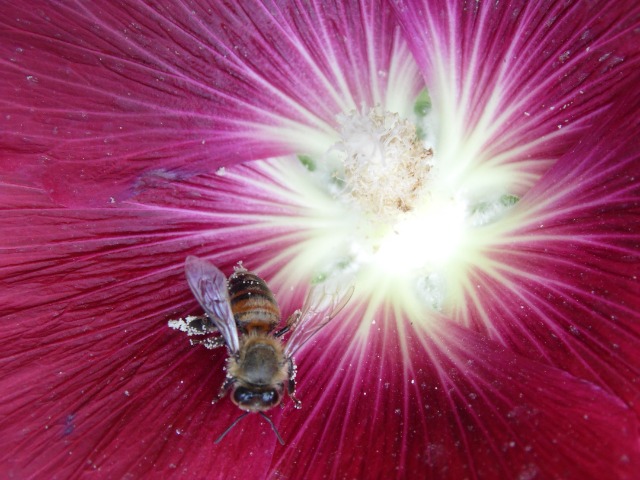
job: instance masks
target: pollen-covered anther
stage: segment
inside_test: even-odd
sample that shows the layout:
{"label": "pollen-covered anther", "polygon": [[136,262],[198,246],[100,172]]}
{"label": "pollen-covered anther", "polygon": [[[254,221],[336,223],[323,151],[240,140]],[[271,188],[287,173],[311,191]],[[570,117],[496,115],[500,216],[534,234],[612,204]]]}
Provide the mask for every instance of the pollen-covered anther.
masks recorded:
{"label": "pollen-covered anther", "polygon": [[398,215],[413,210],[424,192],[431,166],[432,150],[425,147],[413,124],[396,113],[383,111],[381,107],[377,106],[364,112],[353,111],[339,117],[341,140],[331,149],[341,155],[344,185],[344,194],[355,202],[361,210],[382,220],[396,219]]}

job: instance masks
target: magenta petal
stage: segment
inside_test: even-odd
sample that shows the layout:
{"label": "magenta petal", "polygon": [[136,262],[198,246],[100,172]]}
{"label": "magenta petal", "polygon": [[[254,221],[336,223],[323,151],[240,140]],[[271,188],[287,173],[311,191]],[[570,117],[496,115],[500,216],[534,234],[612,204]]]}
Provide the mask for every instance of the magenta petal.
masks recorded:
{"label": "magenta petal", "polygon": [[187,172],[214,171],[222,165],[288,153],[325,151],[330,145],[337,114],[365,103],[385,103],[398,87],[410,102],[421,86],[419,75],[386,4],[326,3],[299,7],[254,1],[218,3],[208,6],[178,2],[171,5],[103,2],[26,2],[0,7],[0,44],[3,72],[0,82],[0,101],[3,106],[2,127],[2,166],[7,172],[19,165],[19,173],[51,190],[65,204],[90,201],[98,205],[130,196],[142,172],[153,171],[172,177]]}
{"label": "magenta petal", "polygon": [[[225,403],[214,409],[210,403],[223,379],[222,356],[191,347],[186,339],[167,328],[167,319],[185,314],[196,306],[184,279],[183,264],[186,254],[196,252],[216,220],[195,210],[147,205],[130,205],[126,208],[68,209],[51,204],[43,193],[31,188],[1,185],[0,206],[14,202],[12,209],[3,211],[0,227],[0,301],[2,305],[0,383],[3,399],[0,403],[0,472],[11,477],[73,478],[92,473],[98,478],[142,477],[149,474],[164,478],[173,473],[201,478],[233,469],[243,455],[250,455],[255,469],[266,469],[276,444],[271,430],[256,418],[247,419],[239,436],[254,446],[239,452],[204,456],[201,448],[212,448],[212,441],[238,416],[237,408]],[[168,204],[171,196],[163,196]]]}
{"label": "magenta petal", "polygon": [[[268,426],[257,417],[248,417],[217,446],[210,444],[239,414],[228,402],[213,406],[209,403],[222,379],[223,354],[190,347],[183,337],[167,329],[165,320],[195,306],[182,275],[182,260],[194,250],[214,251],[226,268],[245,253],[262,265],[278,253],[278,240],[265,246],[259,228],[253,225],[241,231],[254,233],[238,241],[238,229],[244,222],[261,223],[254,213],[293,215],[296,203],[280,201],[272,189],[241,196],[249,184],[261,181],[266,188],[274,180],[255,167],[240,167],[222,176],[194,177],[190,183],[173,183],[162,176],[152,177],[135,204],[108,209],[65,209],[46,204],[40,191],[15,187],[0,190],[0,204],[7,205],[15,194],[20,204],[2,216],[2,285],[0,299],[5,308],[0,338],[4,356],[0,364],[0,389],[11,393],[1,406],[0,463],[13,476],[79,475],[93,470],[100,477],[183,474],[197,477],[247,475],[262,479],[280,475],[359,477],[375,471],[386,477],[403,477],[415,471],[434,478],[533,476],[579,478],[595,473],[600,478],[631,478],[637,467],[636,416],[610,390],[514,353],[474,333],[452,325],[423,332],[379,312],[370,312],[378,322],[362,328],[367,320],[356,300],[336,323],[299,353],[299,393],[304,410],[294,411],[290,405],[272,415],[288,445],[280,448]],[[282,304],[287,312],[300,305],[299,300]],[[247,473],[247,455],[251,460],[251,472]]]}
{"label": "magenta petal", "polygon": [[[183,278],[182,263],[190,252],[212,257],[225,272],[239,259],[256,264],[281,291],[283,312],[301,305],[301,282],[284,267],[292,257],[310,255],[313,232],[333,223],[330,208],[313,218],[314,197],[282,174],[291,166],[269,162],[194,176],[229,163],[326,146],[337,113],[368,103],[391,104],[395,89],[411,97],[421,86],[386,3],[217,3],[208,10],[192,4],[30,3],[0,7],[0,62],[7,74],[0,78],[3,182],[0,186],[0,350],[0,473],[10,477],[121,477],[364,478],[563,478],[634,479],[640,470],[638,404],[640,393],[640,294],[638,286],[640,231],[640,173],[637,23],[638,6],[631,3],[459,3],[395,2],[430,90],[435,111],[453,144],[477,149],[467,157],[487,163],[522,162],[531,174],[525,196],[501,218],[474,231],[468,269],[458,269],[466,289],[453,305],[450,320],[433,310],[406,320],[395,297],[384,310],[364,293],[297,355],[301,412],[287,404],[270,415],[287,443],[281,448],[267,424],[258,415],[245,418],[218,446],[211,443],[240,413],[229,401],[209,404],[222,380],[224,352],[192,347],[165,322],[198,308]],[[399,58],[408,79],[401,90],[387,70]],[[100,208],[65,208],[91,197]]]}
{"label": "magenta petal", "polygon": [[[190,346],[186,337],[167,328],[167,320],[190,314],[197,305],[184,278],[184,258],[189,254],[208,256],[227,272],[241,259],[250,268],[258,267],[270,279],[286,258],[282,252],[296,239],[297,223],[269,224],[274,215],[295,215],[298,208],[284,185],[276,189],[266,167],[238,166],[221,175],[191,177],[188,182],[172,182],[162,175],[146,177],[143,192],[131,201],[104,208],[71,208],[55,205],[42,190],[14,185],[0,184],[0,302],[3,311],[0,326],[0,391],[6,392],[0,406],[0,472],[19,477],[40,476],[74,477],[93,470],[99,478],[154,475],[164,478],[174,472],[201,478],[214,474],[224,475],[250,455],[256,479],[266,470],[277,442],[269,426],[259,417],[246,418],[232,436],[255,446],[228,453],[226,443],[216,447],[212,443],[237,417],[240,411],[228,401],[215,406],[210,405],[223,379],[224,350],[214,353]],[[204,455],[202,449],[213,449],[211,455]],[[279,424],[277,411],[272,418]]]}
{"label": "magenta petal", "polygon": [[[153,475],[165,478],[174,473],[202,478],[214,472],[223,475],[241,459],[233,452],[223,455],[204,455],[201,447],[210,450],[214,439],[237,415],[237,408],[226,405],[214,409],[210,403],[222,378],[222,363],[213,363],[208,353],[185,350],[183,340],[165,331],[165,325],[148,316],[138,318],[139,326],[127,321],[109,327],[110,319],[82,318],[74,308],[75,324],[69,316],[59,317],[69,325],[57,329],[46,338],[37,337],[39,347],[6,356],[2,363],[3,378],[0,382],[3,390],[0,468],[3,474],[17,478],[40,477],[73,478],[91,474],[99,478],[143,477]],[[252,444],[244,453],[251,456],[255,469],[267,469],[274,446],[272,432],[256,422],[245,422],[255,433],[244,440]]]}
{"label": "magenta petal", "polygon": [[[419,472],[421,478],[455,479],[464,478],[595,478],[609,479],[633,478],[640,461],[637,440],[638,419],[623,402],[596,386],[556,369],[527,360],[470,331],[451,325],[437,332],[417,333],[407,324],[403,334],[373,327],[365,338],[357,335],[349,323],[334,327],[300,355],[300,397],[303,403],[302,411],[285,410],[281,425],[283,436],[293,443],[291,448],[276,450],[272,473],[309,478],[406,478]],[[234,439],[232,445],[240,447],[240,439]],[[353,338],[345,349],[345,338]]]}
{"label": "magenta petal", "polygon": [[[454,2],[443,0],[394,1],[400,21],[407,34],[407,39],[426,80],[441,129],[440,154],[455,162],[472,148],[478,165],[494,166],[516,162],[531,177],[528,187],[578,139],[600,123],[614,99],[636,89],[640,57],[638,30],[639,5],[636,1],[566,2],[555,1],[535,2]],[[454,150],[459,144],[472,146],[461,152]]]}
{"label": "magenta petal", "polygon": [[640,389],[640,290],[638,275],[640,260],[640,148],[636,135],[640,124],[640,98],[637,92],[627,96],[610,110],[610,118],[552,168],[512,211],[513,217],[506,219],[495,242],[485,248],[491,269],[479,269],[473,273],[463,316],[522,354],[556,366],[616,394],[638,413]]}

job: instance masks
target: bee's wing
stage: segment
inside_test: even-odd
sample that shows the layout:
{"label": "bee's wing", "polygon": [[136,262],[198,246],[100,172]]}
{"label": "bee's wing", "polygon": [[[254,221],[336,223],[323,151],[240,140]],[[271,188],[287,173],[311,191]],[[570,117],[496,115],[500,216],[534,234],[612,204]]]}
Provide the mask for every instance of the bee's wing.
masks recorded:
{"label": "bee's wing", "polygon": [[313,285],[310,290],[303,306],[292,326],[293,331],[285,347],[285,356],[290,357],[314,335],[319,331],[341,311],[351,298],[354,290],[354,286],[350,285],[346,287],[330,288],[325,285]]}
{"label": "bee's wing", "polygon": [[229,300],[226,276],[217,268],[207,261],[194,256],[188,256],[185,262],[185,270],[187,281],[194,295],[208,316],[214,323],[223,337],[231,353],[236,353],[239,349],[239,343],[237,330]]}

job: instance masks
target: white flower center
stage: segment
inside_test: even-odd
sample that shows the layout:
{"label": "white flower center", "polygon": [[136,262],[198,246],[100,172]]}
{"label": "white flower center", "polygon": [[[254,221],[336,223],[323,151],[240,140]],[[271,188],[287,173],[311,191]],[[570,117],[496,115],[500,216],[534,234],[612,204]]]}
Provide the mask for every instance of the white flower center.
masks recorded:
{"label": "white flower center", "polygon": [[394,113],[375,107],[369,110],[355,111],[340,116],[340,138],[318,163],[309,157],[299,157],[302,162],[327,189],[332,199],[320,218],[333,218],[334,226],[324,230],[307,246],[317,259],[317,281],[321,281],[340,269],[358,272],[360,286],[376,292],[379,298],[405,298],[407,290],[420,303],[442,311],[464,281],[469,258],[478,259],[479,248],[477,229],[492,222],[517,201],[516,197],[495,192],[489,197],[454,185],[446,174],[446,165],[440,165],[437,151],[423,139],[421,134],[429,123],[429,118],[416,118],[418,126]]}
{"label": "white flower center", "polygon": [[[467,213],[466,205],[451,192],[438,190],[438,178],[433,149],[420,138],[414,124],[395,113],[383,111],[379,106],[363,112],[353,112],[339,117],[341,138],[329,151],[323,163],[328,166],[325,176],[331,186],[331,194],[354,214],[350,219],[348,260],[383,282],[392,281],[398,277],[418,279],[413,284],[424,283],[426,279],[441,278],[437,273],[456,252],[463,234]],[[428,284],[425,289],[435,291],[435,297],[443,298],[441,282],[437,279],[438,287]],[[429,293],[429,303],[439,306],[441,302],[433,300]]]}
{"label": "white flower center", "polygon": [[412,211],[418,206],[428,183],[433,153],[431,149],[426,148],[418,137],[414,125],[400,117],[395,113],[384,112],[378,107],[364,114],[353,112],[349,115],[341,115],[341,140],[331,149],[341,157],[345,186],[343,195],[351,197],[358,207],[374,221],[394,223],[405,213]]}

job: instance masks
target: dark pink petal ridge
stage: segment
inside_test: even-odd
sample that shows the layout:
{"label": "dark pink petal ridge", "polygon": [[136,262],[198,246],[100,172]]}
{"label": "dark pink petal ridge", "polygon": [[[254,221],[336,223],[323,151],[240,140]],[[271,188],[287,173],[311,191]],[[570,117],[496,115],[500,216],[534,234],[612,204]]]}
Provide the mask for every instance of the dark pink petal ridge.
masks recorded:
{"label": "dark pink petal ridge", "polygon": [[[296,448],[276,450],[271,472],[311,478],[401,478],[418,474],[423,478],[446,479],[473,478],[601,478],[605,479],[634,478],[640,455],[637,442],[638,420],[633,411],[618,398],[599,387],[558,369],[529,360],[486,338],[442,319],[441,328],[427,332],[417,331],[410,325],[376,312],[375,323],[365,336],[356,332],[357,323],[365,313],[366,305],[349,310],[355,321],[343,318],[300,354],[300,397],[304,403],[302,411],[284,410],[281,425],[284,435]],[[240,447],[243,438],[230,435],[229,444]]]}
{"label": "dark pink petal ridge", "polygon": [[[384,101],[395,84],[389,77],[392,62],[402,65],[412,61],[386,2],[320,2],[302,3],[249,1],[239,2],[174,2],[159,4],[143,2],[43,2],[27,1],[0,6],[0,63],[4,72],[0,80],[0,102],[3,112],[0,137],[2,168],[46,188],[61,203],[92,203],[99,206],[131,196],[139,186],[144,171],[173,178],[192,172],[213,172],[222,165],[292,153],[325,151],[331,144],[337,113]],[[407,79],[409,102],[422,86],[416,67],[398,68]]]}
{"label": "dark pink petal ridge", "polygon": [[458,319],[474,326],[520,354],[557,367],[617,395],[639,415],[640,378],[640,241],[640,143],[636,133],[640,127],[640,96],[636,93],[626,96],[610,109],[610,118],[561,159],[521,201],[512,211],[513,220],[505,219],[505,229],[499,239],[485,251],[493,270],[473,269],[470,282],[480,295],[470,295],[466,307],[460,309]]}
{"label": "dark pink petal ridge", "polygon": [[538,2],[453,2],[445,0],[401,0],[393,4],[407,39],[424,76],[445,135],[459,135],[461,142],[482,142],[477,159],[478,165],[518,163],[519,169],[530,176],[528,183],[514,186],[520,196],[582,136],[587,135],[607,118],[612,103],[636,89],[640,64],[640,5],[634,1],[568,2],[553,0]]}
{"label": "dark pink petal ridge", "polygon": [[[239,410],[228,402],[211,406],[223,378],[223,349],[217,355],[190,346],[186,337],[167,328],[167,320],[193,312],[196,305],[184,278],[183,263],[187,254],[208,255],[228,273],[237,261],[243,259],[248,266],[268,265],[274,252],[294,241],[287,230],[253,224],[261,209],[284,214],[296,207],[255,191],[244,205],[236,200],[246,183],[235,185],[232,177],[194,178],[188,183],[171,183],[161,176],[154,179],[153,191],[136,203],[120,204],[120,208],[67,208],[53,204],[43,192],[33,188],[2,184],[0,188],[0,206],[14,205],[2,212],[0,254],[0,302],[3,306],[0,327],[0,343],[3,353],[0,363],[0,391],[5,392],[0,410],[0,474],[17,477],[82,478],[91,472],[98,478],[184,475],[202,478],[214,474],[223,476],[248,454],[255,469],[248,478],[262,478],[276,445],[273,433],[258,417],[245,420],[244,427],[251,426],[246,442],[265,439],[246,450],[204,456],[199,446],[210,448],[214,439],[237,417]],[[237,179],[265,181],[262,173],[242,167]],[[243,217],[243,209],[255,213]]]}

